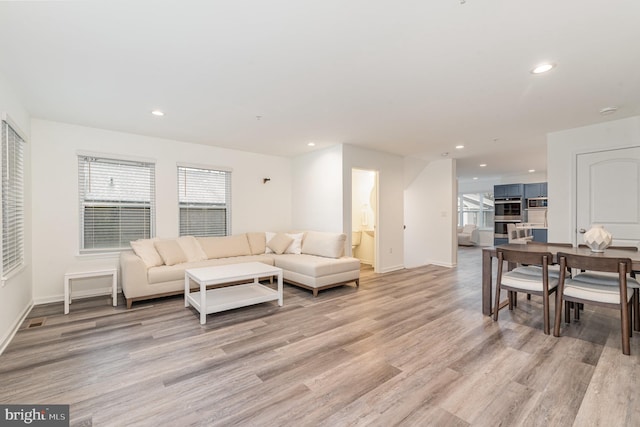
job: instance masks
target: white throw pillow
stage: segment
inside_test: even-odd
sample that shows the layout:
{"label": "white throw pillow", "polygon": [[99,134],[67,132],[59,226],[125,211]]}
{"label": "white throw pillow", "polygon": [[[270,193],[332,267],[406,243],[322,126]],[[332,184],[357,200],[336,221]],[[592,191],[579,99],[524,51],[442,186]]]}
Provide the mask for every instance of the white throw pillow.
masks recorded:
{"label": "white throw pillow", "polygon": [[291,254],[301,254],[302,246],[302,242],[304,235],[304,233],[297,233],[295,234],[287,233],[285,234],[293,239],[293,241],[285,251],[284,253]]}
{"label": "white throw pillow", "polygon": [[154,238],[152,239],[141,239],[134,241],[130,242],[131,247],[136,255],[140,257],[145,264],[147,268],[163,265],[164,264],[163,260],[160,255],[157,251],[153,243],[159,239]]}
{"label": "white throw pillow", "polygon": [[265,232],[265,243],[266,245],[265,250],[265,254],[275,253],[273,251],[268,245],[270,241],[276,234],[277,233],[271,232]]}
{"label": "white throw pillow", "polygon": [[177,238],[177,243],[178,243],[187,259],[187,262],[193,262],[205,260],[207,259],[207,255],[203,250],[198,241],[194,236],[184,236]]}

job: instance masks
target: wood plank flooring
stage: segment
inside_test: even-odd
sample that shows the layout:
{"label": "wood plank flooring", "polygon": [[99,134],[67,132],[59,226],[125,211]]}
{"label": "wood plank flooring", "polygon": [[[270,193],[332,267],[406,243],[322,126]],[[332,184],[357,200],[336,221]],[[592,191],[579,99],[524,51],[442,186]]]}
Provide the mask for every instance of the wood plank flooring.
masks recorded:
{"label": "wood plank flooring", "polygon": [[[622,426],[640,425],[640,333],[631,338],[631,357],[621,353],[619,323],[616,311],[587,307],[580,321],[562,327],[562,338],[542,334],[541,301],[534,296],[530,302],[521,297],[514,313],[503,308],[497,323],[481,314],[481,251],[477,248],[460,248],[458,269],[430,266],[379,275],[363,268],[360,288],[348,286],[323,291],[314,299],[309,291],[285,285],[285,306],[267,303],[208,316],[206,325],[201,326],[196,311],[185,308],[181,296],[136,303],[129,311],[122,300],[113,308],[106,297],[73,301],[69,315],[63,315],[62,303],[36,306],[0,359],[0,402],[20,404],[70,404],[71,426],[344,426],[361,425],[384,426],[580,426],[591,425]],[[43,318],[43,326],[27,327],[31,321]]]}

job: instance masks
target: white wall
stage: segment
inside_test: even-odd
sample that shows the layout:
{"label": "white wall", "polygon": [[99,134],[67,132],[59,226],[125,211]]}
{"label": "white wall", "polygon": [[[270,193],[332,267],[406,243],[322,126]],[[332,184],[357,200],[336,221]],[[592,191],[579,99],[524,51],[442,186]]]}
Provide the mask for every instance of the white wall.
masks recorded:
{"label": "white wall", "polygon": [[0,73],[0,112],[6,113],[13,122],[28,139],[25,145],[24,159],[25,185],[25,259],[26,267],[15,275],[11,277],[5,282],[4,286],[0,285],[0,354],[9,342],[24,317],[28,312],[32,304],[31,233],[31,183],[30,176],[31,166],[30,121],[29,115],[21,100],[19,94],[15,93],[13,89],[4,76]]}
{"label": "white wall", "polygon": [[430,264],[452,267],[457,266],[457,241],[456,237],[457,215],[457,200],[456,165],[454,159],[444,159],[425,164],[419,174],[415,174],[417,163],[415,159],[407,159],[407,168],[412,171],[408,176],[409,181],[404,192],[405,218],[407,228],[405,235],[405,267],[410,268]]}
{"label": "white wall", "polygon": [[292,222],[294,230],[309,230],[339,232],[344,232],[343,221],[343,187],[342,164],[343,158],[341,145],[337,145],[302,155],[292,159]]}
{"label": "white wall", "polygon": [[575,197],[576,157],[579,153],[591,152],[606,149],[640,146],[640,116],[551,133],[547,135],[547,168],[549,207],[548,214],[548,240],[558,242],[570,242],[574,239],[575,219]]}
{"label": "white wall", "polygon": [[293,229],[310,229],[324,231],[343,232],[347,233],[347,252],[351,249],[352,193],[352,169],[358,169],[378,171],[379,182],[378,219],[379,229],[375,232],[379,250],[377,254],[376,271],[385,272],[403,268],[403,220],[402,193],[403,159],[398,156],[360,148],[346,144],[334,146],[297,157],[293,161],[292,173],[293,189]]}
{"label": "white wall", "polygon": [[[345,144],[343,148],[343,196],[344,216],[343,230],[350,231],[352,215],[351,201],[352,197],[352,169],[360,169],[378,171],[378,228],[375,233],[378,246],[376,254],[375,268],[377,272],[387,272],[404,268],[404,219],[403,196],[404,185],[403,181],[404,169],[403,157],[395,155],[361,148]],[[349,245],[351,236],[348,232]]]}
{"label": "white wall", "polygon": [[[240,233],[249,231],[288,230],[291,226],[291,162],[287,158],[263,155],[196,144],[161,139],[41,120],[32,120],[33,202],[33,267],[34,299],[36,303],[62,300],[64,273],[68,266],[79,260],[85,260],[88,256],[78,256],[79,244],[79,216],[77,151],[102,153],[115,156],[153,159],[156,163],[156,235],[160,237],[175,237],[178,233],[177,183],[176,162],[232,168],[232,233]],[[106,280],[96,279],[86,286],[99,290],[109,284]],[[265,176],[272,179],[265,185],[262,181]]]}

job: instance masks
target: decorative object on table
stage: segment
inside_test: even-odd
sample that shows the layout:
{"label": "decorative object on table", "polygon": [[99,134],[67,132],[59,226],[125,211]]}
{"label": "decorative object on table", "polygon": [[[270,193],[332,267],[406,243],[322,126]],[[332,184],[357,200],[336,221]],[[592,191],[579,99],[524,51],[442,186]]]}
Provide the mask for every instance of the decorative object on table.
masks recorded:
{"label": "decorative object on table", "polygon": [[612,241],[612,234],[606,231],[602,225],[593,225],[589,230],[585,232],[584,237],[584,241],[586,245],[590,248],[592,252],[603,252],[607,247],[611,245]]}

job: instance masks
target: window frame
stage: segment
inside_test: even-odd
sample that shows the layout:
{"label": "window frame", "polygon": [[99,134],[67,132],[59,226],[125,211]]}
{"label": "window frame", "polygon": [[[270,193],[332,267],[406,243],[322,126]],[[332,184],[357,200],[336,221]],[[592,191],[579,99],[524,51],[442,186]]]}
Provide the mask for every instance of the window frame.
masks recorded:
{"label": "window frame", "polygon": [[[121,251],[131,249],[129,242],[135,240],[155,237],[156,219],[156,197],[155,160],[135,158],[110,154],[77,152],[78,169],[79,235],[79,255],[85,255],[107,253],[117,253]],[[142,180],[139,189],[145,192],[148,184],[149,200],[125,200],[114,198],[113,200],[87,199],[85,184],[88,177],[83,168],[83,163],[88,160],[92,163],[107,164],[112,164],[116,166],[133,167],[140,167],[142,173],[149,172],[149,182]],[[94,208],[99,207],[111,207],[121,210],[128,208],[148,208],[148,215],[140,229],[144,231],[148,229],[148,234],[142,233],[126,241],[122,240],[123,226],[118,229],[120,238],[117,246],[101,246],[86,247],[86,207]],[[113,175],[122,179],[122,182],[126,182],[126,172],[121,175]],[[139,185],[139,182],[133,182],[132,185]],[[122,210],[117,214],[122,216]],[[131,194],[130,190],[125,194]]]}
{"label": "window frame", "polygon": [[[0,123],[0,146],[1,172],[2,178],[0,184],[0,220],[2,224],[2,236],[0,240],[0,257],[2,261],[0,265],[0,279],[3,286],[8,279],[14,276],[26,266],[25,250],[25,153],[27,140],[25,135],[10,117],[6,113],[2,113]],[[5,254],[8,252],[15,254],[11,259],[11,263],[5,265]],[[5,218],[5,211],[13,211],[9,219]],[[12,221],[11,227],[5,226],[5,221]],[[13,152],[13,157],[7,154]]]}
{"label": "window frame", "polygon": [[[177,179],[178,235],[181,236],[214,237],[227,236],[232,235],[232,170],[228,168],[197,164],[177,163]],[[217,191],[224,191],[224,196],[225,200],[224,204],[218,202],[210,201],[196,202],[183,200],[183,195],[187,198],[187,181],[186,181],[188,170],[192,170],[196,173],[211,172],[224,174],[224,181],[221,188]],[[198,227],[183,229],[183,209],[189,209],[189,208],[202,210],[215,209],[225,209],[225,215],[224,234],[197,233],[194,229]],[[200,225],[201,230],[207,227]],[[180,179],[184,176],[184,182]]]}

